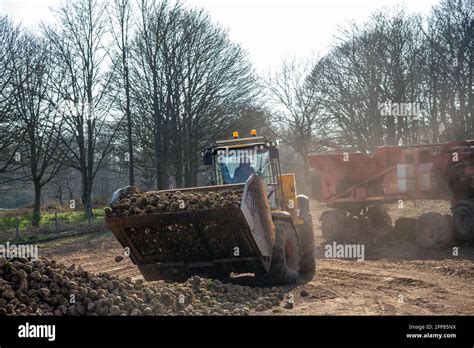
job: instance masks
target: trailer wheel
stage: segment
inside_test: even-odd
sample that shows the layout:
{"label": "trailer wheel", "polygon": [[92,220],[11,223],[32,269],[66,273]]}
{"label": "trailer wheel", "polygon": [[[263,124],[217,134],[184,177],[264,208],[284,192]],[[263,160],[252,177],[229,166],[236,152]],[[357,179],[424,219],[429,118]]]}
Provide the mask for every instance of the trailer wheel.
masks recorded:
{"label": "trailer wheel", "polygon": [[453,230],[450,215],[445,216],[439,213],[432,212],[428,212],[419,217],[416,223],[416,230],[415,235],[417,244],[423,248],[430,248],[441,249],[450,246],[453,240]]}
{"label": "trailer wheel", "polygon": [[409,218],[401,217],[403,218],[398,218],[395,222],[394,231],[394,235],[397,240],[406,240],[413,241],[415,236],[415,228],[417,220],[416,218]]}
{"label": "trailer wheel", "polygon": [[323,237],[325,238],[327,242],[331,242],[341,238],[343,235],[346,218],[346,212],[342,210],[331,210],[323,212],[320,219],[321,223],[321,229]]}
{"label": "trailer wheel", "polygon": [[261,279],[264,283],[273,284],[291,284],[296,282],[299,276],[300,262],[299,244],[297,236],[292,224],[286,221],[280,221],[276,220],[274,222],[276,230],[275,237],[275,241],[269,273]]}
{"label": "trailer wheel", "polygon": [[342,240],[346,242],[352,243],[367,242],[371,237],[370,229],[368,220],[366,218],[359,216],[353,216],[345,218],[344,223],[344,231]]}
{"label": "trailer wheel", "polygon": [[453,210],[453,215],[454,233],[457,239],[462,242],[466,242],[474,239],[474,213],[468,206],[464,205],[459,205]]}
{"label": "trailer wheel", "polygon": [[314,275],[315,271],[316,263],[314,253],[315,248],[314,233],[311,215],[308,214],[304,220],[304,224],[300,225],[298,230],[299,234],[300,256],[300,274],[309,277]]}
{"label": "trailer wheel", "polygon": [[368,208],[367,215],[368,219],[371,230],[374,233],[375,237],[381,238],[385,238],[389,236],[393,230],[391,217],[388,212],[384,207],[380,206],[374,206]]}

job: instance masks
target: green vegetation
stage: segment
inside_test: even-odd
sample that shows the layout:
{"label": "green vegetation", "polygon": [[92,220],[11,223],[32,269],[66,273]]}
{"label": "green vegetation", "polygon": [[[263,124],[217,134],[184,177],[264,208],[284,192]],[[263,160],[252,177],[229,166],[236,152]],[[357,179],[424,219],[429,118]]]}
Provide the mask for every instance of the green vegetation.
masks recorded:
{"label": "green vegetation", "polygon": [[[42,213],[40,221],[39,227],[46,227],[46,228],[54,226],[56,217],[58,224],[74,224],[87,222],[87,218],[83,211],[72,211],[70,212],[48,213]],[[0,217],[0,231],[16,229],[18,219],[19,230],[23,230],[31,226],[31,224],[33,217],[33,211],[17,215]],[[97,220],[102,221],[104,216],[104,212],[103,208],[95,208],[93,210],[94,218],[90,221],[94,224]]]}

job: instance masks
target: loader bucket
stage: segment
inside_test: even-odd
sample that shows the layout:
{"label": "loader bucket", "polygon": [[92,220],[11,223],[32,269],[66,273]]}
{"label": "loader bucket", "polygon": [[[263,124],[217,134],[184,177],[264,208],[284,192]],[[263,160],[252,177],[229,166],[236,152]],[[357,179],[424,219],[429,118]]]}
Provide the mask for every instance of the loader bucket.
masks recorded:
{"label": "loader bucket", "polygon": [[138,265],[146,280],[164,279],[169,272],[180,272],[187,275],[198,274],[210,274],[222,272],[268,272],[274,238],[274,229],[264,183],[260,177],[254,175],[245,184],[204,187],[179,190],[195,192],[226,190],[234,188],[244,189],[240,207],[227,207],[189,211],[180,211],[134,216],[107,218],[106,222],[122,246],[129,248],[131,260]]}

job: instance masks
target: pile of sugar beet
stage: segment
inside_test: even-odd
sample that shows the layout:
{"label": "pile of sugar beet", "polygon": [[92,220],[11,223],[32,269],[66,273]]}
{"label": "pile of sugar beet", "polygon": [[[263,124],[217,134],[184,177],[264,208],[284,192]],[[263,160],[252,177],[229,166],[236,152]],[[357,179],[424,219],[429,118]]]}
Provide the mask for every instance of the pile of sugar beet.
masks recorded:
{"label": "pile of sugar beet", "polygon": [[[92,274],[74,265],[67,267],[45,258],[35,261],[18,258],[8,260],[0,257],[0,315],[42,315],[69,316],[84,315],[88,316],[107,315],[117,316],[166,315],[248,315],[251,310],[262,311],[278,306],[286,298],[283,288],[261,288],[222,283],[218,280],[205,279],[195,276],[182,283],[155,282],[146,284],[140,279],[134,281],[129,278],[119,278],[106,274]],[[279,307],[274,312],[280,311]]]}
{"label": "pile of sugar beet", "polygon": [[242,199],[243,190],[202,191],[200,192],[186,191],[181,192],[182,191],[156,191],[142,192],[138,191],[125,193],[122,198],[112,203],[110,207],[105,208],[105,213],[107,217],[111,217],[150,214],[166,212],[185,211],[192,211],[204,209],[209,209],[221,207],[239,207]]}

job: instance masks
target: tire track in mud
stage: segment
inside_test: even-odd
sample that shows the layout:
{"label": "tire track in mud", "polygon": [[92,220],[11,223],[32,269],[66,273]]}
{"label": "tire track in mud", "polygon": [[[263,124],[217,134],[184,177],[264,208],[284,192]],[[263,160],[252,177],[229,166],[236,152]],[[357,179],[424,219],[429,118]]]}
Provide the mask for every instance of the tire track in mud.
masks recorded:
{"label": "tire track in mud", "polygon": [[[457,274],[449,276],[442,273],[433,272],[432,261],[427,265],[417,265],[413,267],[406,263],[391,262],[384,268],[379,267],[383,260],[357,263],[349,261],[331,260],[319,260],[317,267],[317,276],[310,284],[330,289],[348,304],[352,303],[355,308],[347,308],[345,314],[472,314],[474,310],[474,297],[469,290],[473,284],[473,278],[466,278]],[[341,301],[325,304],[337,314]],[[470,260],[460,260],[458,263],[461,269],[469,267]],[[358,307],[362,301],[362,312]],[[305,288],[304,284],[301,289]]]}

